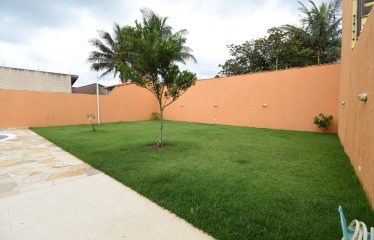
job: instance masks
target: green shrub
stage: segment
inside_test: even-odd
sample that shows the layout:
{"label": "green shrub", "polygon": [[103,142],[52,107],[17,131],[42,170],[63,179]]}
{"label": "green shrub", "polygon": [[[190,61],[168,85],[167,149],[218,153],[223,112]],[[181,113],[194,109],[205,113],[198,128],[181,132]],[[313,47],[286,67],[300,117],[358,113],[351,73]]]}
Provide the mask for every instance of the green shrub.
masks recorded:
{"label": "green shrub", "polygon": [[152,112],[152,120],[159,120],[160,118],[160,114],[157,112]]}
{"label": "green shrub", "polygon": [[316,124],[322,131],[324,134],[328,129],[331,124],[332,124],[333,116],[331,115],[326,116],[322,113],[318,114],[320,115],[314,117],[314,124]]}

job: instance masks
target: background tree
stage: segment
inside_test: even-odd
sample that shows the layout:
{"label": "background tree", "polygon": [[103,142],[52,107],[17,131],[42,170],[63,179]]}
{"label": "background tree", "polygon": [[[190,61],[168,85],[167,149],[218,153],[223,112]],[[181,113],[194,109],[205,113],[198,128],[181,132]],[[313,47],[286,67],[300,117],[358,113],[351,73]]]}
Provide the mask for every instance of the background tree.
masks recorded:
{"label": "background tree", "polygon": [[289,32],[302,41],[304,45],[313,49],[316,61],[317,64],[326,63],[331,63],[340,60],[341,52],[341,0],[332,0],[322,3],[318,6],[311,0],[307,1],[311,4],[311,8],[306,7],[303,3],[299,1],[300,7],[299,9],[303,15],[300,21],[302,26],[298,27],[293,25],[286,25],[282,27]]}
{"label": "background tree", "polygon": [[128,61],[122,62],[117,65],[123,79],[127,79],[139,86],[145,88],[155,95],[159,104],[160,114],[160,136],[158,146],[163,146],[163,113],[165,108],[171,104],[187,91],[188,88],[195,84],[196,76],[193,72],[179,70],[177,63],[181,63],[185,64],[187,60],[191,60],[196,61],[192,54],[192,50],[185,46],[186,40],[185,34],[188,32],[184,29],[173,34],[172,27],[166,24],[167,18],[161,17],[157,15],[152,11],[143,8],[142,12],[143,16],[142,22],[135,22],[135,27],[129,42],[129,48]]}
{"label": "background tree", "polygon": [[227,60],[223,65],[219,65],[222,69],[219,74],[223,76],[226,76],[242,74],[253,72],[266,71],[311,65],[312,64],[313,50],[304,46],[301,41],[297,39],[290,33],[279,28],[272,28],[268,30],[268,35],[262,38],[257,39],[245,42],[244,44],[238,45],[229,45],[231,59]]}
{"label": "background tree", "polygon": [[[115,23],[113,29],[113,36],[109,33],[105,31],[99,30],[99,38],[93,39],[89,42],[97,49],[90,53],[88,60],[91,64],[91,69],[97,71],[103,71],[100,77],[110,74],[114,74],[115,78],[119,72],[117,68],[117,64],[121,62],[127,63],[128,59],[128,49],[129,36],[132,35],[128,33],[134,31],[130,26],[122,27]],[[126,79],[121,79],[120,78],[121,82],[126,82]]]}
{"label": "background tree", "polygon": [[317,7],[313,1],[309,1],[313,8],[309,9],[300,1],[300,10],[303,15],[301,19],[302,26],[285,25],[279,28],[272,28],[268,30],[268,35],[264,37],[246,42],[240,45],[229,45],[230,54],[232,58],[225,61],[223,65],[218,66],[222,68],[219,74],[223,76],[235,75],[263,71],[268,71],[293,67],[301,67],[324,63],[333,63],[340,60],[341,42],[341,0],[332,0]]}

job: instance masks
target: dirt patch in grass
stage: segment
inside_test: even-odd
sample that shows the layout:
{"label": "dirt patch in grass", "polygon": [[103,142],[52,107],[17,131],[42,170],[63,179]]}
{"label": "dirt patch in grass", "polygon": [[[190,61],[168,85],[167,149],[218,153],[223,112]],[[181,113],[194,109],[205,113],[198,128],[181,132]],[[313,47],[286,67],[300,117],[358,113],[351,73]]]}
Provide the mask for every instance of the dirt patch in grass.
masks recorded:
{"label": "dirt patch in grass", "polygon": [[150,147],[148,148],[154,151],[158,151],[164,149],[169,148],[173,145],[167,144],[160,145],[156,144],[149,144],[146,146]]}

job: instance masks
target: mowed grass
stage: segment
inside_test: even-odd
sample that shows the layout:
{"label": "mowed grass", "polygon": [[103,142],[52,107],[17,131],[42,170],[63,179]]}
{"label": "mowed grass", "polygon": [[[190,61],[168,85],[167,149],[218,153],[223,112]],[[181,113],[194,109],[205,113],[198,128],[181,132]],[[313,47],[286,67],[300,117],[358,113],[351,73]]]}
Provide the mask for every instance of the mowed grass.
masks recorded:
{"label": "mowed grass", "polygon": [[156,143],[159,132],[159,122],[153,121],[109,124],[101,125],[97,132],[91,132],[89,125],[32,129],[37,133],[53,142],[94,167],[104,172],[218,239],[341,239],[341,231],[338,214],[338,206],[342,205],[349,223],[355,217],[373,226],[374,216],[364,192],[336,135],[325,135],[314,133],[298,132],[179,122],[165,122],[165,140],[168,146],[158,151],[148,145]]}

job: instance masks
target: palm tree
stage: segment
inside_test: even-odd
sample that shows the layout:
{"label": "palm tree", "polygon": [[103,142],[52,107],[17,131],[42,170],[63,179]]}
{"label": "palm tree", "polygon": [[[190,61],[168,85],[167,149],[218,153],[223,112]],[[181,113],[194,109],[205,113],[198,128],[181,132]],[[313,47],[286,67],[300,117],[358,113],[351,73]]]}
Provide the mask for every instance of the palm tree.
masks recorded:
{"label": "palm tree", "polygon": [[[105,71],[101,74],[100,78],[111,73],[116,77],[119,72],[116,65],[121,62],[126,62],[126,51],[125,46],[126,36],[127,36],[126,32],[132,30],[127,27],[122,27],[115,22],[113,29],[113,36],[109,33],[105,31],[99,30],[99,38],[93,39],[89,42],[97,49],[90,53],[88,60],[91,64],[91,69],[97,71]],[[126,79],[121,78],[121,82],[126,82]]]}
{"label": "palm tree", "polygon": [[[171,63],[178,62],[186,65],[186,61],[191,60],[194,62],[197,62],[195,58],[191,53],[192,49],[186,46],[185,47],[187,30],[185,29],[180,30],[174,33],[172,31],[172,27],[167,24],[168,17],[161,17],[151,10],[146,8],[142,8],[141,12],[143,16],[142,20],[142,24],[136,21],[137,29],[141,29],[141,34],[140,38],[144,38],[155,47],[161,42],[167,40],[171,42],[175,41],[179,43],[173,45],[178,47],[174,49],[163,49],[172,55],[164,56],[160,60]],[[153,48],[158,51],[162,51],[162,45],[159,49]]]}
{"label": "palm tree", "polygon": [[304,45],[311,48],[315,53],[318,64],[325,63],[330,63],[338,61],[340,59],[341,41],[341,0],[331,0],[328,2],[323,2],[318,6],[311,0],[307,1],[312,5],[310,9],[301,2],[299,1],[300,6],[299,10],[302,12],[303,16],[301,20],[302,27],[298,27],[293,25],[284,25],[282,28],[289,32],[302,41]]}

